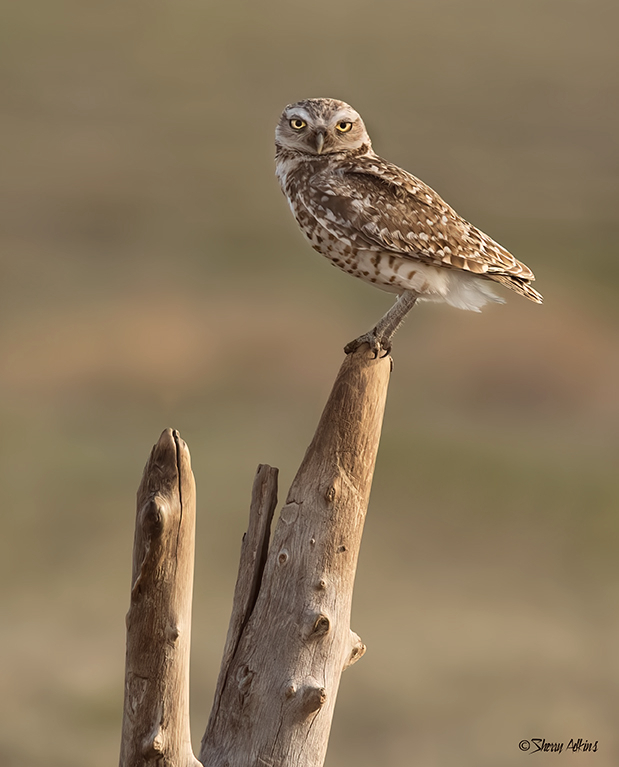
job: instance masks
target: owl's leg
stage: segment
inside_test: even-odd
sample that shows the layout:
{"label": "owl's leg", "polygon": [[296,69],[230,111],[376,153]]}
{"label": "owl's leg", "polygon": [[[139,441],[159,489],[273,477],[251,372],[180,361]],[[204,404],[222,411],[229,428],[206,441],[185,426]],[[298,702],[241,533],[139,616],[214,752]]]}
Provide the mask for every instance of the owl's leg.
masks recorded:
{"label": "owl's leg", "polygon": [[354,353],[362,344],[368,343],[375,358],[379,356],[386,356],[391,350],[391,339],[407,315],[413,307],[417,299],[417,295],[408,291],[401,294],[393,305],[379,321],[374,328],[346,345],[344,349],[346,354]]}

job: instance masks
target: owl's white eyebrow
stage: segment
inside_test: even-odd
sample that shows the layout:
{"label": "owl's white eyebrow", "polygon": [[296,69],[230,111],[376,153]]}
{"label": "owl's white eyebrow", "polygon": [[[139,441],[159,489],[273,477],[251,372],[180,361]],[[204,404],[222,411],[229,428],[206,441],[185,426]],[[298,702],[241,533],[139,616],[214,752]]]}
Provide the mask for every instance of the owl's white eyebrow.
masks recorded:
{"label": "owl's white eyebrow", "polygon": [[299,118],[307,122],[310,120],[310,115],[305,109],[301,108],[296,108],[288,114],[288,119],[294,119]]}
{"label": "owl's white eyebrow", "polygon": [[333,124],[341,121],[354,122],[355,118],[353,114],[348,110],[341,110],[337,112],[332,118]]}

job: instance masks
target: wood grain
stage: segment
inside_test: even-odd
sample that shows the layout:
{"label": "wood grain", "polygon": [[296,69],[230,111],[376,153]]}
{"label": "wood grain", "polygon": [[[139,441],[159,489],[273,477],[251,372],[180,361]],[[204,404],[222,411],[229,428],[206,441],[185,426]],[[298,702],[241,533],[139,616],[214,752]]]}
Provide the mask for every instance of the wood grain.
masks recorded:
{"label": "wood grain", "polygon": [[191,749],[189,717],[189,662],[195,531],[195,486],[188,449],[177,431],[166,429],[152,450],[138,490],[130,608],[126,618],[127,632],[125,691],[120,760],[120,767],[200,767]]}
{"label": "wood grain", "polygon": [[[350,628],[350,614],[356,566],[380,436],[391,363],[389,358],[373,359],[366,346],[345,358],[314,436],[288,494],[271,541],[254,605],[246,601],[247,588],[237,594],[214,706],[202,744],[200,759],[206,767],[320,767],[324,761],[335,701],[342,671],[361,657],[366,647]],[[239,582],[250,582],[256,571],[252,558],[241,562]],[[253,501],[249,529],[258,525],[253,518],[261,505]],[[235,605],[240,598],[246,608]],[[244,575],[244,567],[253,571]]]}

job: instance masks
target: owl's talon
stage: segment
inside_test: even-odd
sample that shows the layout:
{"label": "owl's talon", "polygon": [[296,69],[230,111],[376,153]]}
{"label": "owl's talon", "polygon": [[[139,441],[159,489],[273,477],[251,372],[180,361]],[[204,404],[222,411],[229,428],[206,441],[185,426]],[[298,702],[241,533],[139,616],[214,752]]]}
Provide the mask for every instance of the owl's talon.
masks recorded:
{"label": "owl's talon", "polygon": [[344,348],[345,354],[350,354],[355,352],[364,344],[369,344],[369,350],[373,355],[373,359],[382,358],[389,355],[391,348],[391,344],[388,340],[379,338],[374,331],[369,331],[347,344]]}

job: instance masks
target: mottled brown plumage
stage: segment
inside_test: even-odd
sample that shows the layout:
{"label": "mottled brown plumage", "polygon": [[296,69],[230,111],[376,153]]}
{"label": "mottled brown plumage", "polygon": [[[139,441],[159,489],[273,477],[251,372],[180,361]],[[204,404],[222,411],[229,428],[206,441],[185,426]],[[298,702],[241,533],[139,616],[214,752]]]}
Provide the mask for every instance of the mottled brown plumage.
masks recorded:
{"label": "mottled brown plumage", "polygon": [[[413,175],[379,157],[373,150],[361,116],[346,103],[332,99],[310,99],[285,107],[276,130],[276,172],[296,220],[314,248],[340,268],[356,277],[404,297],[411,306],[416,299],[447,302],[455,307],[477,311],[488,301],[504,302],[492,291],[491,284],[496,281],[539,304],[543,298],[531,286],[534,276],[530,269],[488,236],[458,215],[437,193]],[[383,335],[378,344],[384,349],[390,341]]]}

